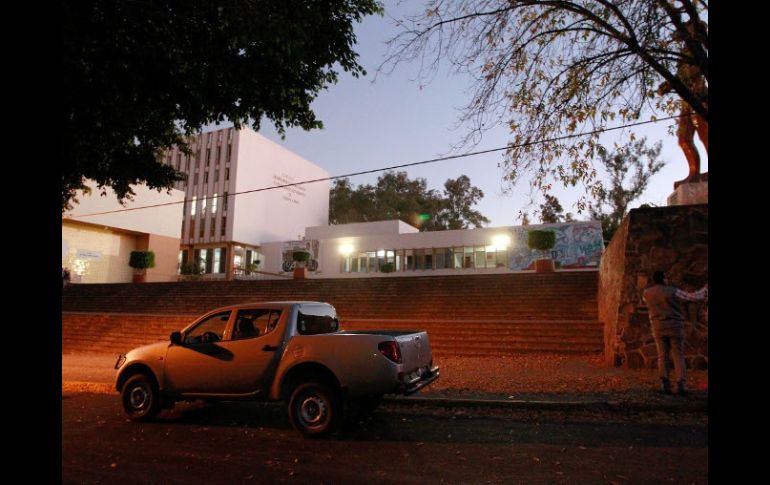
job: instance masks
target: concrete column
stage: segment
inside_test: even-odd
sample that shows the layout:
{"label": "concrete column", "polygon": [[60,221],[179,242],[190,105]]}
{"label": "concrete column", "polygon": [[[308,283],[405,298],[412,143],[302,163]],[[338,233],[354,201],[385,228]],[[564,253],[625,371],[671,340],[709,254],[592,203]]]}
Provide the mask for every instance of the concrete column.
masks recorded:
{"label": "concrete column", "polygon": [[226,245],[227,252],[226,259],[226,280],[234,280],[234,246],[231,242]]}

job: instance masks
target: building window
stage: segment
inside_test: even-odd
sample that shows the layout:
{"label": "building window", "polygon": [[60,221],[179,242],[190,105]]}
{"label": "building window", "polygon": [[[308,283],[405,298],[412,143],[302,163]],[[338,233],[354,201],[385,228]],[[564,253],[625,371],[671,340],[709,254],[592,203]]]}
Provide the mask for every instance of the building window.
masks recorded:
{"label": "building window", "polygon": [[211,207],[211,212],[212,214],[216,214],[217,208],[217,193],[214,193],[213,195]]}
{"label": "building window", "polygon": [[195,217],[196,213],[197,197],[193,195],[192,199],[190,215]]}
{"label": "building window", "polygon": [[221,154],[221,148],[219,145],[216,150],[216,155],[215,159],[216,163],[219,163],[219,161]]}
{"label": "building window", "polygon": [[226,229],[227,219],[228,218],[224,217],[222,219],[222,224],[220,234],[221,236],[225,236],[226,234]]}
{"label": "building window", "polygon": [[223,199],[222,207],[223,211],[226,211],[228,207],[228,193],[226,192],[224,192]]}
{"label": "building window", "polygon": [[195,221],[194,219],[190,221],[189,232],[189,237],[191,240],[194,239]]}
{"label": "building window", "polygon": [[185,225],[184,221],[182,221],[181,228],[181,232],[180,239],[184,239],[184,233]]}
{"label": "building window", "polygon": [[207,168],[210,164],[211,148],[207,148],[206,155],[206,166]]}
{"label": "building window", "polygon": [[226,162],[230,162],[231,156],[231,144],[228,144],[227,148],[226,157]]}
{"label": "building window", "polygon": [[183,204],[183,216],[187,215],[186,214],[186,212],[187,202],[188,202],[186,198],[185,197]]}
{"label": "building window", "polygon": [[213,252],[213,258],[212,273],[220,273],[221,259],[221,248],[215,248]]}
{"label": "building window", "polygon": [[217,169],[216,168],[215,173],[214,182],[218,182],[219,180],[219,170]]}
{"label": "building window", "polygon": [[199,230],[199,238],[201,238],[201,240],[204,236],[205,226],[205,220],[203,219],[201,219],[201,224]]}
{"label": "building window", "polygon": [[194,185],[197,186],[198,184],[199,175],[197,171],[194,175]]}
{"label": "building window", "polygon": [[209,234],[212,239],[215,235],[215,231],[216,221],[213,215],[210,221],[210,230]]}
{"label": "building window", "polygon": [[228,181],[230,177],[230,168],[225,168],[225,180]]}
{"label": "building window", "polygon": [[205,197],[204,196],[201,200],[201,215],[204,216],[206,215],[207,198]]}

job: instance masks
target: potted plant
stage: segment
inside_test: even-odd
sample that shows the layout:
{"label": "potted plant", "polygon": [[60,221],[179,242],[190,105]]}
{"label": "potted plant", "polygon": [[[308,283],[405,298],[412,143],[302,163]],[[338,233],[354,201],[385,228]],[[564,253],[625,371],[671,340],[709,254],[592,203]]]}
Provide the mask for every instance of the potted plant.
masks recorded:
{"label": "potted plant", "polygon": [[186,280],[197,279],[197,277],[203,273],[203,269],[200,265],[199,262],[187,261],[180,266],[180,275],[182,275],[181,280]]}
{"label": "potted plant", "polygon": [[394,272],[395,268],[394,263],[390,262],[388,262],[380,265],[380,272],[387,273],[389,273]]}
{"label": "potted plant", "polygon": [[146,281],[146,269],[155,267],[155,256],[153,251],[133,251],[130,253],[129,266],[135,269],[133,280],[134,283],[142,283]]}
{"label": "potted plant", "polygon": [[548,230],[532,230],[528,232],[528,245],[530,249],[538,250],[543,252],[543,258],[535,260],[535,271],[539,273],[551,272],[555,271],[554,261],[549,256],[549,251],[555,246],[555,232]]}
{"label": "potted plant", "polygon": [[292,254],[292,258],[295,263],[293,274],[295,279],[303,279],[306,277],[305,272],[305,267],[307,262],[310,258],[310,253],[305,251],[294,251]]}

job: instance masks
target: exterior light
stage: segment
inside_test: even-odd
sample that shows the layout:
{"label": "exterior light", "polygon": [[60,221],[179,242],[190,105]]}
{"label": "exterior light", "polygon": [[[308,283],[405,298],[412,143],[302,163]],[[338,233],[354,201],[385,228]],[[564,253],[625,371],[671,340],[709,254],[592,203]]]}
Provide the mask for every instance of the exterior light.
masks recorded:
{"label": "exterior light", "polygon": [[384,250],[380,250],[377,252],[377,256],[379,257],[383,257],[385,256],[385,252]]}
{"label": "exterior light", "polygon": [[493,237],[493,245],[499,250],[505,250],[509,246],[511,241],[509,236],[505,235],[498,235]]}
{"label": "exterior light", "polygon": [[430,214],[426,213],[422,213],[418,215],[419,220],[424,221],[430,220]]}
{"label": "exterior light", "polygon": [[351,254],[354,250],[353,246],[349,244],[344,244],[339,247],[339,253],[343,255],[347,255]]}

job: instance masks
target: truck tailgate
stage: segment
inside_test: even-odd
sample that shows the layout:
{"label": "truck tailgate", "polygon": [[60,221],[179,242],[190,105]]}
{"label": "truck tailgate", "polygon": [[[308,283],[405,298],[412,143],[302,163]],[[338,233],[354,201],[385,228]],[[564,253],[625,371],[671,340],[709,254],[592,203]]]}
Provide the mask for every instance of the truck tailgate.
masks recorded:
{"label": "truck tailgate", "polygon": [[398,343],[401,350],[404,371],[409,372],[419,368],[428,367],[431,363],[432,355],[428,335],[424,330],[395,337],[395,339]]}

